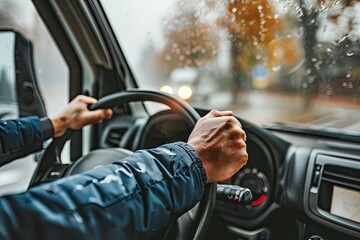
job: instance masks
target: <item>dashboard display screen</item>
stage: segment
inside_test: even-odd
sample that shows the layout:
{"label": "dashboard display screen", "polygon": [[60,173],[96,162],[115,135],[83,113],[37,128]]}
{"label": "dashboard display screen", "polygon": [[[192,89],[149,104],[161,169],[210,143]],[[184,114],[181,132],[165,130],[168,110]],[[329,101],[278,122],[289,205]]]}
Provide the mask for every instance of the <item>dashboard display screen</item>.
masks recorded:
{"label": "dashboard display screen", "polygon": [[360,191],[357,191],[344,188],[336,186],[334,186],[333,189],[332,199],[330,212],[331,214],[339,216],[352,221],[360,223]]}

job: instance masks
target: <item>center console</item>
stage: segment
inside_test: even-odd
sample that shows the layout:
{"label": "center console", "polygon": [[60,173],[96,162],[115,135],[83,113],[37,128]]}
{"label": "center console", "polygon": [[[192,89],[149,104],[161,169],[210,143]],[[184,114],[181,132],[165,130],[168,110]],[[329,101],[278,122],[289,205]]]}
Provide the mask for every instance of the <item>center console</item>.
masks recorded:
{"label": "center console", "polygon": [[[355,155],[336,152],[330,152],[327,148],[326,150],[316,149],[312,153],[310,158],[305,191],[305,209],[309,215],[330,229],[335,229],[355,238],[360,237],[360,160],[359,155]],[[321,232],[316,233],[316,229],[314,233],[321,236]]]}

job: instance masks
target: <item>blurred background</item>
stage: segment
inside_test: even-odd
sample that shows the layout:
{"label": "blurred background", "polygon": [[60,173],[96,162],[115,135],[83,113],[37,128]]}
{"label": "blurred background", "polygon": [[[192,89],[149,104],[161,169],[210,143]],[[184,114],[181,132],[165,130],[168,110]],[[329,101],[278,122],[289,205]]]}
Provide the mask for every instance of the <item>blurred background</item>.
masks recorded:
{"label": "blurred background", "polygon": [[107,0],[102,3],[133,71],[141,87],[167,91],[178,95],[196,106],[234,110],[239,116],[260,124],[279,122],[321,125],[358,131],[359,125],[353,126],[359,120],[360,86],[360,42],[360,2],[351,0],[208,0],[195,1],[177,0],[149,1],[145,0],[133,2],[113,0]]}

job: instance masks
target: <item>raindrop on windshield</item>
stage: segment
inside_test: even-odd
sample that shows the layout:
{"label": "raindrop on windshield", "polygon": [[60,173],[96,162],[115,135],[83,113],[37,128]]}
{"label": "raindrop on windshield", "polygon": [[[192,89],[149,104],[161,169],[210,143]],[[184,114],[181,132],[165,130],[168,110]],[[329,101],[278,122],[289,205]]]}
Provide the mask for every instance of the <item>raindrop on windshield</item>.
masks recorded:
{"label": "raindrop on windshield", "polygon": [[165,58],[167,61],[171,61],[171,59],[172,59],[170,55],[166,55]]}
{"label": "raindrop on windshield", "polygon": [[343,82],[342,85],[344,88],[348,88],[349,89],[353,88],[353,86],[352,82]]}
{"label": "raindrop on windshield", "polygon": [[354,55],[354,51],[349,51],[351,52],[347,52],[346,54],[349,58],[350,57]]}
{"label": "raindrop on windshield", "polygon": [[328,96],[335,95],[335,91],[334,93],[333,89],[329,88],[326,93]]}
{"label": "raindrop on windshield", "polygon": [[279,65],[272,67],[272,70],[275,72],[279,71],[281,68],[281,66]]}
{"label": "raindrop on windshield", "polygon": [[336,42],[336,44],[339,44],[346,40],[349,36],[347,33],[346,35],[341,38],[341,39]]}

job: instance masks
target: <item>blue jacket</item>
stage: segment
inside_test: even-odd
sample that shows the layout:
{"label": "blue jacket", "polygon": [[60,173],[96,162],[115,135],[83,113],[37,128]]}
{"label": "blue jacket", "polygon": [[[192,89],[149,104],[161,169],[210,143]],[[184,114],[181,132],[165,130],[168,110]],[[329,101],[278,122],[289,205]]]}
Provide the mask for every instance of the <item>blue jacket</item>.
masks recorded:
{"label": "blue jacket", "polygon": [[49,119],[48,118],[44,118],[40,120],[38,117],[28,117],[15,120],[5,120],[7,121],[0,120],[0,166],[1,166],[13,160],[24,156],[30,153],[38,151],[42,149],[43,145],[43,141],[52,137],[53,133],[53,128]]}
{"label": "blue jacket", "polygon": [[153,237],[168,226],[171,222],[190,209],[200,200],[204,193],[205,189],[206,176],[201,161],[192,147],[185,143],[178,142],[171,144],[167,144],[155,149],[139,151],[120,161],[87,172],[35,187],[24,193],[0,198],[0,239],[25,239],[29,240],[52,239],[148,239]]}

